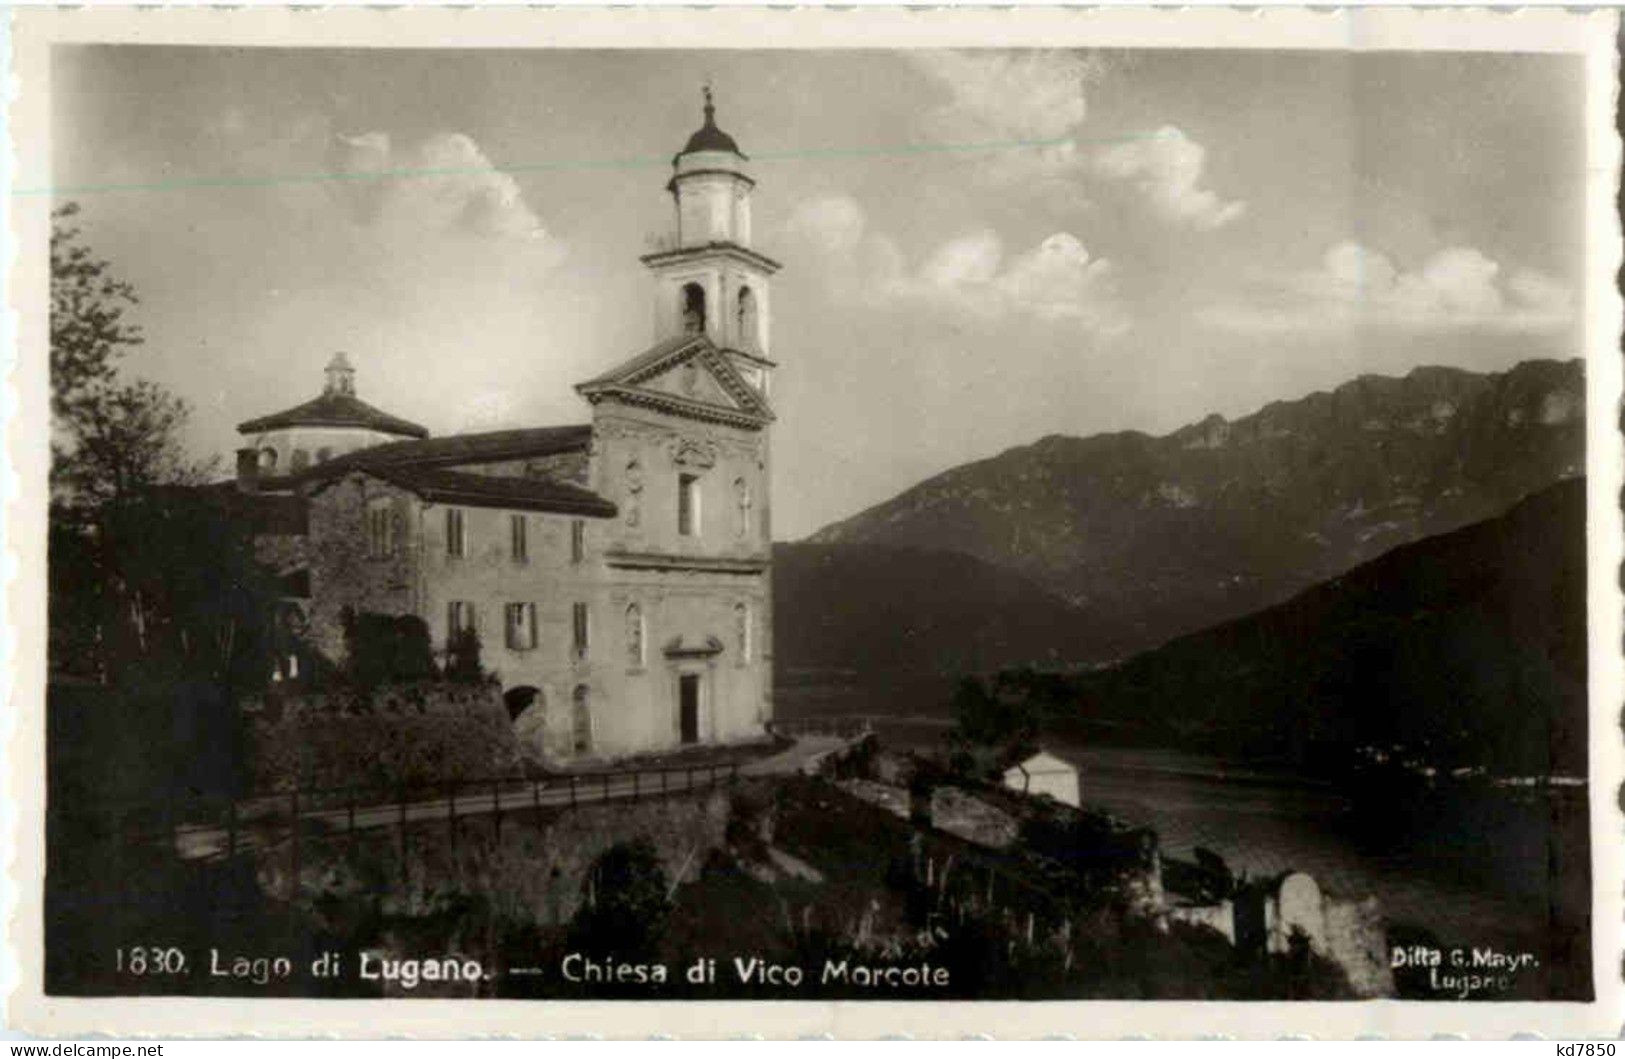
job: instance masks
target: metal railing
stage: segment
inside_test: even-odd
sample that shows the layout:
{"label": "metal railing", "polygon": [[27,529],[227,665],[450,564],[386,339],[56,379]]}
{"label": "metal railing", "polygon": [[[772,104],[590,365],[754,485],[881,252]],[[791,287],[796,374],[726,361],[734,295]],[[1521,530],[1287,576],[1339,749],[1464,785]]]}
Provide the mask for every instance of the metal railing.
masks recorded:
{"label": "metal railing", "polygon": [[872,733],[874,729],[871,719],[863,714],[842,716],[777,719],[769,722],[768,727],[773,734],[791,738],[811,736],[819,736],[837,738],[847,741],[859,739]]}
{"label": "metal railing", "polygon": [[300,866],[302,842],[350,837],[369,830],[445,823],[454,844],[459,827],[483,817],[500,837],[504,816],[610,802],[647,800],[709,789],[734,783],[740,775],[740,762],[721,763],[659,766],[535,777],[502,776],[456,779],[410,784],[301,788],[233,797],[178,792],[164,799],[101,807],[91,811],[112,814],[113,832],[124,845],[169,845],[182,860],[214,860],[286,846],[294,878]]}

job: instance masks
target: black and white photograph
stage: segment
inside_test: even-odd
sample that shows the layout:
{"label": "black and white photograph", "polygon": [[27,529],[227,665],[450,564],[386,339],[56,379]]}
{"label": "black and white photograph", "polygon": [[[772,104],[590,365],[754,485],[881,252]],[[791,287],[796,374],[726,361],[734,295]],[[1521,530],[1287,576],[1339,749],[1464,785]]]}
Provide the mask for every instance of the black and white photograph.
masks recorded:
{"label": "black and white photograph", "polygon": [[1616,865],[1613,788],[1618,748],[1617,590],[1617,256],[1612,98],[1599,107],[1596,48],[1383,44],[1379,47],[1135,46],[1079,29],[1049,46],[720,39],[709,46],[460,46],[423,40],[55,41],[48,50],[48,152],[16,173],[12,212],[33,211],[39,358],[40,540],[12,545],[39,583],[40,686],[12,689],[40,734],[40,876],[38,989],[45,999],[488,1000],[591,1001],[1339,1001],[1354,1026],[1374,999],[1486,1012],[1517,1001],[1582,1013],[1618,988]]}

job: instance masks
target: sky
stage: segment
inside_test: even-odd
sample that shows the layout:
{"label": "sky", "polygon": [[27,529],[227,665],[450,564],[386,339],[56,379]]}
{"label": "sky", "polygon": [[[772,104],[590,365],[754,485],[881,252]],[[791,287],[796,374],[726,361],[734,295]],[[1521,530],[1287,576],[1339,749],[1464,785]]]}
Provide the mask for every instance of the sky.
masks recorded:
{"label": "sky", "polygon": [[1581,355],[1584,137],[1581,61],[1564,56],[1256,51],[413,51],[69,46],[52,57],[54,198],[79,202],[84,239],[138,290],[145,343],[123,365],[190,402],[189,447],[230,467],[237,423],[314,397],[334,351],[350,354],[361,398],[437,433],[589,421],[589,409],[571,388],[652,344],[652,284],[637,257],[672,226],[669,161],[700,121],[700,86],[714,85],[718,122],[753,160],[755,247],[785,264],[773,288],[775,537],[794,540],[946,469],[1054,434],[1171,430],[1215,412],[1232,418],[1370,373],[1401,374],[1423,364],[1499,371],[1524,359]]}

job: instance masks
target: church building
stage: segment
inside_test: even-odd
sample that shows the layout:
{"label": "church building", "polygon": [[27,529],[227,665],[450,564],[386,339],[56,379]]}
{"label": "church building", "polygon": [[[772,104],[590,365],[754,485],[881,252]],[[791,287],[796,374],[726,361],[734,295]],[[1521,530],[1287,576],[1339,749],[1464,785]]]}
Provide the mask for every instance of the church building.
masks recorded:
{"label": "church building", "polygon": [[590,410],[590,422],[438,437],[359,400],[354,368],[341,353],[329,366],[323,395],[290,410],[242,423],[237,475],[244,489],[302,496],[307,517],[302,547],[282,549],[286,562],[302,566],[308,639],[328,659],[343,657],[345,612],[417,616],[427,625],[436,654],[444,660],[463,629],[478,634],[482,665],[497,675],[526,746],[553,761],[605,757],[759,738],[772,714],[770,447],[771,280],[779,265],[752,247],[748,159],[720,127],[707,89],[703,124],[672,161],[673,232],[660,249],[641,258],[653,278],[655,340],[650,347],[575,387]]}

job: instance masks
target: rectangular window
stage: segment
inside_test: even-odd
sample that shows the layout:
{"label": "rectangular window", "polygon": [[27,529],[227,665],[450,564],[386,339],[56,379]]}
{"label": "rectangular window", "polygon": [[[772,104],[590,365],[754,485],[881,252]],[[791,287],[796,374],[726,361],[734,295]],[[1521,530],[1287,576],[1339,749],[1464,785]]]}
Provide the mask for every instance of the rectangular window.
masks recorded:
{"label": "rectangular window", "polygon": [[506,607],[506,641],[509,648],[515,650],[529,650],[535,648],[537,644],[536,608],[534,603],[508,603]]}
{"label": "rectangular window", "polygon": [[585,520],[576,519],[571,522],[571,563],[576,564],[583,562],[585,555]]}
{"label": "rectangular window", "polygon": [[367,510],[367,533],[369,557],[375,559],[387,558],[395,554],[396,546],[394,513],[390,501],[375,501]]}
{"label": "rectangular window", "polygon": [[678,531],[680,536],[698,536],[699,513],[698,476],[689,474],[680,474],[678,482]]}
{"label": "rectangular window", "polygon": [[446,542],[447,556],[459,558],[466,556],[466,543],[464,519],[464,513],[458,508],[448,508],[446,512]]}
{"label": "rectangular window", "polygon": [[528,522],[526,516],[522,514],[513,514],[511,518],[511,556],[514,562],[528,562]]}
{"label": "rectangular window", "polygon": [[447,616],[447,633],[446,637],[448,644],[461,631],[475,631],[476,625],[474,604],[466,601],[452,601],[448,603]]}
{"label": "rectangular window", "polygon": [[588,657],[589,645],[589,619],[588,604],[580,602],[576,602],[572,607],[573,628],[573,652],[575,659],[584,660]]}

